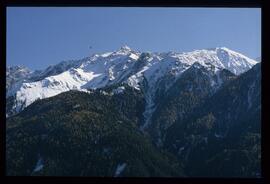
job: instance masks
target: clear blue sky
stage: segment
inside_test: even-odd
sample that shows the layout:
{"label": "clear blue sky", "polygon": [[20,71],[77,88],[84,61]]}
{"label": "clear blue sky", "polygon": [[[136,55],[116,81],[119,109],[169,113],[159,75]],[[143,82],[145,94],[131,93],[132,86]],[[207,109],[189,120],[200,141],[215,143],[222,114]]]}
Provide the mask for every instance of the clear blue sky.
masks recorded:
{"label": "clear blue sky", "polygon": [[[191,51],[197,49],[210,48],[224,46],[253,58],[261,56],[261,10],[257,8],[167,8],[98,8],[94,7],[76,8],[62,8],[52,7],[42,8],[34,7],[30,8],[26,7],[9,7],[7,10],[7,65],[21,65],[26,66],[31,69],[44,69],[49,65],[57,63],[64,60],[84,58],[95,52],[99,53],[109,51],[116,50],[123,45],[127,45],[136,50],[145,51]],[[93,47],[90,51],[89,46]]]}

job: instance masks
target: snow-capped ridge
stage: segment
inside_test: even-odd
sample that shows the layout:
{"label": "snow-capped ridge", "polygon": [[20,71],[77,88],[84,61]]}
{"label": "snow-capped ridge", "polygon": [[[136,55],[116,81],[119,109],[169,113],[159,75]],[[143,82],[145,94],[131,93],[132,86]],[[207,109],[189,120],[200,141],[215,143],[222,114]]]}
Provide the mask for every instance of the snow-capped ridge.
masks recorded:
{"label": "snow-capped ridge", "polygon": [[246,61],[252,64],[256,64],[257,63],[256,60],[254,60],[238,52],[232,50],[226,47],[219,47],[215,49],[220,50],[222,50],[227,52],[232,56],[233,56],[245,59]]}
{"label": "snow-capped ridge", "polygon": [[129,54],[133,52],[136,52],[132,50],[129,46],[125,45],[121,46],[118,50],[113,53],[118,54],[124,55]]}
{"label": "snow-capped ridge", "polygon": [[30,69],[24,66],[18,65],[13,65],[11,66],[7,66],[7,71],[32,71]]}
{"label": "snow-capped ridge", "polygon": [[[173,82],[185,71],[192,66],[203,67],[210,71],[216,73],[221,70],[226,69],[235,74],[238,75],[248,70],[258,62],[225,47],[219,47],[210,50],[205,49],[188,52],[179,53],[175,52],[159,53],[155,53],[145,52],[141,53],[133,50],[127,46],[122,46],[119,50],[112,52],[107,52],[100,54],[93,54],[92,56],[77,60],[65,61],[47,68],[39,74],[35,73],[35,80],[25,81],[21,81],[12,85],[8,94],[15,96],[16,100],[15,109],[21,109],[31,104],[37,99],[47,98],[69,90],[74,90],[96,89],[115,84],[124,83],[138,90],[142,88],[147,88],[143,90],[147,99],[146,102],[147,111],[146,116],[151,118],[151,113],[155,108],[154,100],[156,91],[160,81],[166,76],[173,76],[173,80],[168,81],[168,86],[173,85]],[[148,86],[142,86],[145,81]]]}
{"label": "snow-capped ridge", "polygon": [[120,50],[131,51],[132,50],[129,46],[125,45],[123,45],[120,49]]}

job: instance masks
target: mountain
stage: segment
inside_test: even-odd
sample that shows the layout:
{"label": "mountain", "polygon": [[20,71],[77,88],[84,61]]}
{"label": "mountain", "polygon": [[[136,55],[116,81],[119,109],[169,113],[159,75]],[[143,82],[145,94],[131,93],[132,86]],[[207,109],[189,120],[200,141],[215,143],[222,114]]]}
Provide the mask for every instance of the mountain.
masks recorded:
{"label": "mountain", "polygon": [[161,139],[165,135],[161,135],[166,129],[176,122],[181,122],[184,118],[193,113],[193,110],[214,94],[223,86],[238,76],[235,75],[226,69],[215,72],[213,71],[209,71],[204,67],[198,63],[194,63],[190,68],[185,71],[182,75],[166,93],[162,94],[158,97],[156,101],[157,107],[153,114],[153,116],[151,120],[152,122],[148,129],[151,133],[153,137],[155,137],[158,144],[162,143]]}
{"label": "mountain", "polygon": [[[211,177],[215,176],[254,177],[258,176],[260,172],[260,161],[261,119],[261,64],[259,63],[250,70],[229,82],[213,95],[208,97],[201,103],[194,108],[181,119],[176,119],[174,124],[164,131],[162,139],[165,148],[177,155],[180,160],[185,162],[187,174],[193,176],[207,176]],[[176,105],[173,104],[167,108],[172,108]],[[168,114],[163,116],[171,117]],[[205,168],[209,169],[206,172]]]}
{"label": "mountain", "polygon": [[152,145],[150,138],[140,132],[138,128],[136,115],[143,100],[141,92],[125,85],[125,91],[112,95],[114,89],[109,89],[97,91],[81,92],[72,90],[50,98],[36,101],[16,116],[9,118],[7,124],[6,150],[7,160],[7,175],[33,175],[66,176],[96,176],[119,177],[119,176],[150,177],[158,176],[169,177],[185,176],[175,157],[167,152],[159,150]]}
{"label": "mountain", "polygon": [[76,68],[80,66],[81,64],[81,63],[85,62],[88,58],[83,58],[85,59],[77,60],[63,61],[55,65],[52,65],[48,67],[44,70],[39,71],[35,71],[36,75],[31,76],[31,80],[32,82],[39,81],[46,78],[47,77],[57,75],[68,70],[72,68]]}
{"label": "mountain", "polygon": [[29,76],[31,72],[28,68],[21,66],[10,66],[12,67],[7,67],[6,74],[6,90],[9,90],[9,88],[17,83],[21,82],[29,78]]}
{"label": "mountain", "polygon": [[[36,72],[30,77],[30,81],[16,83],[10,87],[7,93],[7,97],[10,105],[6,112],[8,116],[16,114],[36,100],[51,97],[66,91],[73,90],[77,90],[96,89],[115,84],[125,83],[139,90],[143,90],[147,97],[145,117],[150,117],[154,106],[154,100],[157,90],[167,90],[179,77],[186,70],[196,62],[208,69],[216,72],[222,69],[226,69],[237,75],[241,74],[251,68],[257,61],[250,59],[243,55],[223,47],[219,48],[204,50],[197,50],[185,53],[176,53],[172,52],[166,53],[143,53],[134,51],[127,46],[123,46],[117,51],[94,55],[77,61],[62,62],[54,66],[49,67],[43,71]],[[161,81],[166,84],[163,89],[156,89]],[[141,127],[146,127],[148,123]],[[165,82],[166,78],[170,79]]]}
{"label": "mountain", "polygon": [[261,177],[261,63],[250,59],[240,54],[223,47],[221,48],[198,50],[186,53],[177,53],[173,52],[161,53],[137,52],[125,46],[116,51],[96,55],[77,61],[63,62],[39,72],[35,71],[25,75],[25,80],[13,84],[9,89],[6,106],[7,111],[6,134],[7,175],[107,176],[133,176],[146,177],[150,176],[173,177]]}

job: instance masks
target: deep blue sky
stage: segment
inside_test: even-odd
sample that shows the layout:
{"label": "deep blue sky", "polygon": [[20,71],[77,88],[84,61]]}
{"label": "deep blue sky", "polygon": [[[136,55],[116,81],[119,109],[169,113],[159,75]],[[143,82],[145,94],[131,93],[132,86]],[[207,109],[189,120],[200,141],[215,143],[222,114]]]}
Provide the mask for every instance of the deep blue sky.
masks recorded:
{"label": "deep blue sky", "polygon": [[[134,49],[142,51],[191,51],[197,49],[210,48],[224,46],[236,51],[240,52],[252,58],[255,58],[261,55],[261,10],[257,8],[256,9],[244,8],[157,8],[54,8],[45,8],[9,7],[7,10],[7,65],[21,65],[29,67],[31,69],[44,69],[49,65],[57,63],[64,60],[83,58],[95,52],[99,53],[103,52],[116,50],[123,45],[127,45]],[[93,47],[90,51],[89,46]]]}

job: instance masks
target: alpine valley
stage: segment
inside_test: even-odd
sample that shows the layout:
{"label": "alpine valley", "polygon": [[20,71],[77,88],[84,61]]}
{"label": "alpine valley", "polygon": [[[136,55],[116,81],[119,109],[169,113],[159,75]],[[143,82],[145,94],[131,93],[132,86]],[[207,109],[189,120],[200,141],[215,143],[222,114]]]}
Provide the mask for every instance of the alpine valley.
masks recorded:
{"label": "alpine valley", "polygon": [[123,46],[119,50],[90,56],[79,60],[64,61],[43,70],[32,71],[22,66],[6,67],[6,163],[7,175],[64,176],[148,177],[261,177],[261,62],[249,58],[241,54],[224,47],[199,50],[181,53],[171,52],[158,53],[142,52],[133,50],[127,46]]}

